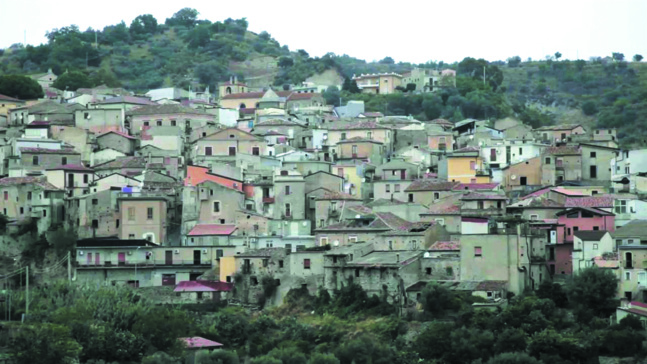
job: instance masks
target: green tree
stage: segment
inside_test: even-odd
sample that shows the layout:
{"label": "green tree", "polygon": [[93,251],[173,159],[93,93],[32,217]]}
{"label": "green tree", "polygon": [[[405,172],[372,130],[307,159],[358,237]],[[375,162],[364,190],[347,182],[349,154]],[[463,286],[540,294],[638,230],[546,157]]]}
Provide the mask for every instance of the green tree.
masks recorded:
{"label": "green tree", "polygon": [[514,352],[523,352],[526,350],[527,342],[527,336],[525,332],[521,329],[507,328],[498,335],[495,343],[493,349],[495,353]]}
{"label": "green tree", "polygon": [[142,364],[179,364],[184,362],[164,352],[158,352],[154,354],[146,357],[142,359]]}
{"label": "green tree", "polygon": [[558,60],[562,57],[562,54],[560,52],[556,52],[554,55],[555,59]]}
{"label": "green tree", "polygon": [[257,357],[252,359],[250,363],[253,364],[284,364],[281,360],[268,355],[263,356]]}
{"label": "green tree", "polygon": [[133,39],[146,39],[148,35],[156,34],[158,24],[157,20],[153,15],[149,14],[144,14],[136,17],[131,23],[129,30]]}
{"label": "green tree", "polygon": [[349,91],[352,93],[360,93],[361,91],[357,84],[356,80],[351,80]]}
{"label": "green tree", "polygon": [[195,66],[194,74],[198,79],[201,83],[214,89],[216,86],[218,81],[223,79],[227,77],[228,72],[227,67],[215,60],[200,64],[196,68]]}
{"label": "green tree", "polygon": [[294,62],[292,58],[288,57],[282,57],[279,59],[278,66],[281,68],[288,68],[294,65]]}
{"label": "green tree", "polygon": [[345,77],[342,86],[342,91],[346,91],[350,92],[351,84],[351,80],[349,77]]}
{"label": "green tree", "polygon": [[416,90],[416,84],[414,83],[408,83],[406,86],[406,91],[408,92],[412,92]]}
{"label": "green tree", "polygon": [[391,364],[393,361],[394,354],[391,348],[378,340],[377,338],[365,334],[355,339],[344,341],[338,348],[336,352],[336,356],[339,360],[341,364],[365,363],[368,364]]}
{"label": "green tree", "polygon": [[486,364],[541,364],[542,362],[524,352],[507,352],[495,356],[488,360]]}
{"label": "green tree", "polygon": [[515,68],[513,67],[518,67],[521,63],[521,57],[517,56],[514,56],[507,59],[507,61],[508,67]]}
{"label": "green tree", "polygon": [[166,18],[165,24],[169,26],[183,26],[189,28],[191,28],[195,26],[197,22],[197,18],[200,13],[195,9],[185,7],[177,12],[170,18]]}
{"label": "green tree", "polygon": [[635,54],[633,57],[633,61],[636,62],[641,62],[641,61],[643,58],[643,56],[639,54]]}
{"label": "green tree", "polygon": [[595,102],[589,100],[582,104],[582,110],[584,114],[590,116],[596,114],[598,111],[598,109]]}
{"label": "green tree", "polygon": [[612,57],[614,60],[619,62],[624,60],[624,54],[622,53],[617,52],[613,52],[612,55]]}
{"label": "green tree", "polygon": [[89,77],[84,73],[79,71],[73,71],[65,73],[56,79],[52,86],[53,87],[62,90],[66,90],[75,91],[81,88],[89,88],[93,86],[91,81]]}
{"label": "green tree", "polygon": [[28,326],[22,326],[17,328],[9,346],[9,350],[17,364],[30,364],[35,363],[62,364],[77,360],[82,348],[71,336],[69,328],[65,326],[45,323],[43,324],[35,324]]}
{"label": "green tree", "polygon": [[340,364],[340,361],[333,354],[327,353],[313,353],[310,357],[308,361],[308,364]]}
{"label": "green tree", "polygon": [[0,94],[24,100],[35,99],[43,97],[44,95],[42,88],[38,83],[29,77],[17,75],[4,75],[0,77]]}
{"label": "green tree", "polygon": [[563,308],[567,306],[568,300],[566,293],[563,289],[561,284],[550,282],[552,281],[545,280],[540,284],[536,293],[538,298],[545,299],[549,299],[553,301],[557,307]]}
{"label": "green tree", "polygon": [[388,56],[378,62],[381,64],[393,64],[396,62],[393,60],[394,59]]}
{"label": "green tree", "polygon": [[454,323],[436,321],[432,321],[417,337],[414,342],[413,347],[419,354],[422,359],[427,359],[429,360],[442,358],[446,352],[451,346],[451,339],[449,334],[455,329]]}
{"label": "green tree", "polygon": [[339,89],[335,86],[329,86],[323,94],[324,99],[325,99],[327,104],[329,105],[340,106],[340,93]]}
{"label": "green tree", "polygon": [[422,305],[425,311],[435,316],[444,314],[445,310],[459,309],[461,305],[460,299],[451,291],[447,288],[438,284],[437,282],[433,281],[426,285],[421,294],[421,299]]}
{"label": "green tree", "polygon": [[96,72],[90,75],[90,81],[93,86],[105,85],[109,87],[121,87],[122,85],[118,78],[114,74],[114,73],[108,70],[102,68]]}
{"label": "green tree", "polygon": [[566,289],[570,303],[578,310],[586,310],[597,316],[601,316],[607,317],[614,312],[617,305],[617,300],[615,297],[617,289],[618,280],[611,271],[592,267],[583,270],[576,274],[572,278],[567,284]]}
{"label": "green tree", "polygon": [[205,364],[239,364],[240,362],[239,357],[236,351],[224,350],[216,350],[211,352],[207,351],[202,351],[197,353],[196,358],[196,363]]}

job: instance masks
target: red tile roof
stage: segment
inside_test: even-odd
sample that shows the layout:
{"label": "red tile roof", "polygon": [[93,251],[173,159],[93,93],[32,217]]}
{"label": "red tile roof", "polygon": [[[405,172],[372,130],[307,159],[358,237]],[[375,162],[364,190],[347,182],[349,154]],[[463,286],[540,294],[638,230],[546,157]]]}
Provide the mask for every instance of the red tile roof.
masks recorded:
{"label": "red tile roof", "polygon": [[455,186],[454,186],[453,190],[457,191],[462,190],[493,190],[500,185],[498,184],[500,183],[461,183]]}
{"label": "red tile roof", "polygon": [[208,224],[196,224],[193,228],[188,234],[188,236],[209,236],[213,235],[226,236],[230,235],[238,228],[234,225],[230,225]]}
{"label": "red tile roof", "polygon": [[317,200],[361,200],[361,199],[346,193],[334,191],[326,191],[322,197],[317,198]]}
{"label": "red tile roof", "polygon": [[99,138],[107,135],[113,133],[124,137],[132,140],[136,140],[136,138],[125,133],[117,131],[109,131],[107,132],[99,135],[95,138]]}
{"label": "red tile roof", "polygon": [[25,147],[21,147],[20,150],[23,153],[45,154],[81,154],[76,152],[74,152],[76,151],[63,148],[65,149],[57,149],[37,148]]}
{"label": "red tile roof", "polygon": [[54,168],[50,168],[46,170],[68,170],[75,171],[92,172],[93,170],[94,169],[90,168],[84,166],[80,164],[66,164]]}
{"label": "red tile roof", "polygon": [[312,98],[315,97],[322,97],[322,94],[318,93],[299,93],[293,92],[287,99],[287,101],[303,100],[307,100]]}
{"label": "red tile roof", "polygon": [[574,191],[576,190],[571,190],[563,188],[558,187],[556,188],[551,189],[551,191],[566,195],[571,196],[585,196],[582,192]]}
{"label": "red tile roof", "polygon": [[615,199],[613,196],[588,196],[586,197],[567,197],[565,203],[565,207],[589,207],[600,208],[613,207]]}
{"label": "red tile roof", "polygon": [[547,193],[551,190],[551,187],[545,187],[521,197],[520,196],[520,200],[528,199],[529,198],[541,196]]}
{"label": "red tile roof", "polygon": [[[248,92],[244,93],[233,93],[222,97],[223,100],[236,99],[260,99],[264,96],[266,92]],[[276,91],[275,93],[280,97],[287,97],[294,92],[292,91]]]}
{"label": "red tile roof", "polygon": [[195,281],[182,281],[177,284],[173,292],[219,292],[223,291],[227,292],[233,290],[233,283],[229,283],[220,281],[199,280]]}
{"label": "red tile roof", "polygon": [[440,200],[429,206],[429,210],[423,214],[436,215],[460,215],[461,210],[460,207],[459,196],[450,196]]}
{"label": "red tile roof", "polygon": [[179,338],[189,349],[212,348],[217,347],[221,347],[224,345],[217,342],[206,339],[199,337],[192,337],[190,338]]}
{"label": "red tile roof", "polygon": [[95,103],[100,104],[106,104],[125,103],[143,105],[158,105],[147,98],[136,97],[132,96],[118,96],[110,98]]}
{"label": "red tile roof", "polygon": [[404,191],[406,192],[425,191],[450,191],[455,188],[458,184],[457,182],[450,182],[433,179],[421,179],[413,181]]}
{"label": "red tile roof", "polygon": [[458,241],[437,241],[437,242],[432,245],[432,246],[427,249],[430,251],[460,251],[460,242]]}
{"label": "red tile roof", "polygon": [[572,130],[576,128],[582,126],[579,124],[559,124],[561,125],[545,126],[541,127],[534,130],[543,131],[553,131],[568,130]]}
{"label": "red tile roof", "polygon": [[473,193],[469,193],[462,196],[461,195],[461,200],[505,200],[507,199],[505,195],[491,194]]}
{"label": "red tile roof", "polygon": [[336,125],[328,129],[330,130],[346,130],[369,129],[391,129],[388,127],[372,121],[360,121],[358,122],[349,123],[342,125]]}
{"label": "red tile roof", "polygon": [[545,149],[543,153],[545,155],[581,155],[581,150],[579,146],[575,146],[566,145],[562,146],[553,146],[546,148]]}
{"label": "red tile roof", "polygon": [[45,177],[41,176],[28,176],[26,177],[9,177],[0,179],[0,186],[11,186],[27,184],[30,185],[36,185],[46,190],[52,190],[50,191],[60,190],[59,188],[53,185],[47,181]]}
{"label": "red tile roof", "polygon": [[1,94],[0,95],[0,100],[6,101],[19,102],[24,102],[24,101],[11,97]]}

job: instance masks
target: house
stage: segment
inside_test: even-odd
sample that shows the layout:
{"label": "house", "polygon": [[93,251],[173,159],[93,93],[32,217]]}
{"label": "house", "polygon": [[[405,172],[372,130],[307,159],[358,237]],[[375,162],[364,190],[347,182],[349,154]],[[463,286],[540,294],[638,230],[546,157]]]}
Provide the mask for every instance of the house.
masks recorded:
{"label": "house", "polygon": [[132,109],[147,105],[157,105],[156,103],[147,98],[138,97],[126,95],[117,96],[91,102],[88,103],[88,108],[115,109],[126,111],[132,110]]}
{"label": "house", "polygon": [[[181,281],[178,283],[173,291],[179,293],[180,297],[189,302],[199,303],[211,301],[212,302],[217,302],[228,298],[228,294],[233,290],[233,283],[205,280],[197,280],[193,281]],[[199,349],[222,347],[222,344],[214,342],[209,342],[205,339],[199,338],[183,338],[187,343],[188,348],[201,348]],[[206,343],[201,341],[202,340],[207,341]]]}
{"label": "house", "polygon": [[402,75],[395,73],[377,73],[375,74],[362,74],[358,76],[353,75],[352,80],[356,82],[362,93],[379,94],[391,94],[396,92],[396,87],[401,86],[402,84]]}
{"label": "house", "polygon": [[167,126],[154,126],[142,132],[140,136],[141,139],[140,144],[140,152],[142,147],[153,146],[160,150],[166,151],[169,153],[165,156],[171,156],[182,157],[185,151],[185,136],[179,128]]}
{"label": "house", "polygon": [[253,132],[254,134],[265,135],[271,131],[284,135],[287,135],[287,141],[292,141],[295,137],[295,135],[300,133],[305,130],[305,126],[297,122],[293,121],[289,119],[279,118],[271,118],[259,122],[254,125]]}
{"label": "house", "polygon": [[494,280],[507,282],[507,290],[516,294],[522,293],[526,287],[530,286],[529,281],[530,258],[523,239],[519,239],[517,235],[505,234],[488,234],[484,235],[461,235],[460,266],[460,280]]}
{"label": "house", "polygon": [[629,300],[624,300],[626,301],[621,301],[621,306],[616,309],[616,324],[619,324],[621,320],[628,316],[632,316],[638,318],[642,324],[643,328],[647,327],[647,304],[642,302]]}
{"label": "house", "polygon": [[239,82],[236,76],[231,76],[228,82],[223,82],[218,85],[219,90],[219,94],[221,97],[227,95],[240,93],[244,93],[249,90],[248,86],[243,82]]}
{"label": "house", "polygon": [[421,269],[424,275],[424,279],[435,280],[460,280],[460,253],[461,247],[459,241],[435,241],[426,251],[421,260]]}
{"label": "house", "polygon": [[343,192],[350,194],[359,198],[365,199],[373,197],[373,185],[369,182],[373,181],[373,177],[375,170],[375,166],[372,164],[355,161],[352,164],[349,160],[348,162],[337,162],[331,166],[333,173],[343,178]]}
{"label": "house", "polygon": [[0,212],[11,221],[19,221],[32,218],[37,220],[38,232],[43,232],[48,230],[51,225],[65,221],[64,212],[63,190],[50,183],[42,176],[30,176],[26,177],[9,177],[0,179],[0,189],[2,196],[0,199]]}
{"label": "house", "polygon": [[560,184],[564,182],[578,182],[582,180],[582,151],[579,146],[564,145],[549,147],[545,149],[542,155],[542,177],[541,186]]}
{"label": "house", "polygon": [[558,142],[564,142],[568,141],[568,137],[572,135],[581,135],[586,133],[586,130],[581,125],[577,124],[562,124],[560,125],[546,126],[535,129],[534,131],[537,139],[539,139],[544,142],[547,142],[551,144]]}
{"label": "house", "polygon": [[374,199],[390,199],[392,198],[403,201],[413,202],[409,196],[405,191],[419,175],[419,166],[414,164],[405,162],[401,159],[391,159],[391,161],[376,168],[376,178],[373,182]]}
{"label": "house", "polygon": [[318,108],[323,107],[327,104],[321,93],[302,93],[294,92],[288,96],[286,100],[285,109],[289,111],[298,111],[302,109],[311,108]]}
{"label": "house", "polygon": [[67,215],[66,220],[71,227],[76,231],[78,238],[82,239],[89,238],[116,237],[119,235],[120,225],[121,221],[119,212],[116,207],[118,206],[117,200],[123,188],[115,186],[110,188],[68,198],[66,206]]}
{"label": "house", "polygon": [[613,254],[616,249],[613,239],[608,231],[600,230],[595,231],[579,231],[574,234],[573,247],[573,256],[572,260],[573,272],[575,274],[584,269],[595,265],[596,257],[600,258],[607,254]]}
{"label": "house", "polygon": [[[236,210],[244,208],[245,199],[245,195],[242,191],[242,187],[230,187],[223,183],[220,183],[216,177],[212,179],[206,179],[193,185],[187,185],[185,180],[185,186],[182,192],[182,233],[190,240],[190,232],[196,233],[204,230],[193,230],[198,225],[205,224],[232,225],[236,224]],[[212,242],[221,238],[211,238]]]}
{"label": "house", "polygon": [[438,177],[448,181],[466,183],[487,183],[491,182],[491,174],[487,165],[481,156],[478,148],[468,147],[450,152],[440,158],[438,166]]}
{"label": "house", "polygon": [[327,146],[335,146],[340,141],[357,137],[378,141],[382,143],[384,147],[383,153],[386,157],[392,150],[394,134],[392,128],[370,121],[360,121],[351,123],[341,122],[331,125],[325,125],[328,129],[327,138]]}
{"label": "house", "polygon": [[127,156],[129,157],[123,157],[110,161],[95,165],[93,168],[98,177],[103,177],[115,173],[126,174],[124,175],[132,176],[141,174],[146,168],[146,157]]}
{"label": "house", "polygon": [[542,158],[539,156],[516,163],[510,164],[502,168],[503,174],[502,185],[506,191],[515,191],[528,192],[542,186]]}
{"label": "house", "polygon": [[94,180],[95,176],[93,169],[79,164],[67,164],[45,170],[45,174],[49,183],[59,188],[65,190],[66,196],[71,197],[78,196],[89,193],[90,185]]}
{"label": "house", "polygon": [[427,145],[431,150],[436,151],[443,152],[449,150],[453,150],[454,142],[453,138],[453,134],[450,132],[438,130],[431,130],[427,132]]}
{"label": "house", "polygon": [[50,169],[70,164],[73,165],[81,165],[81,156],[71,148],[54,149],[25,147],[20,147],[19,160],[12,160],[9,164],[10,174],[14,174],[26,175],[32,172],[40,172],[46,169]]}
{"label": "house", "polygon": [[273,218],[283,220],[304,220],[306,207],[305,202],[305,181],[302,175],[295,171],[280,170],[278,175],[274,174],[274,193],[275,205]]}
{"label": "house", "polygon": [[430,205],[443,198],[458,193],[453,190],[459,184],[456,182],[448,182],[435,179],[419,179],[414,181],[403,191],[408,194],[407,201],[418,203],[425,205]]}
{"label": "house", "polygon": [[129,130],[131,135],[137,136],[141,134],[143,130],[147,129],[152,126],[165,126],[178,127],[181,131],[186,132],[196,127],[203,127],[206,125],[216,123],[216,115],[181,105],[168,104],[166,105],[146,105],[130,110],[125,113],[126,119],[125,127]]}
{"label": "house", "polygon": [[49,89],[52,85],[57,79],[57,75],[53,72],[51,68],[49,68],[47,72],[48,73],[43,73],[30,76],[33,80],[34,80],[40,85],[43,90]]}
{"label": "house", "polygon": [[639,174],[647,172],[647,149],[639,149],[635,150],[623,150],[619,151],[616,157],[611,160],[611,180],[619,185],[615,188],[621,191],[635,193],[647,191],[647,184],[640,184],[639,182],[641,179]]}
{"label": "house", "polygon": [[90,167],[93,167],[98,164],[102,164],[116,159],[121,158],[127,157],[127,155],[120,151],[109,148],[103,148],[105,149],[98,150],[91,153],[90,158]]}
{"label": "house", "polygon": [[0,115],[9,117],[10,113],[9,112],[10,109],[13,109],[18,107],[22,107],[25,103],[25,101],[19,100],[19,99],[4,95],[0,94]]}
{"label": "house", "polygon": [[619,149],[599,145],[580,143],[581,154],[582,158],[582,180],[587,181],[591,181],[597,184],[609,185],[613,173],[610,167],[619,152]]}
{"label": "house", "polygon": [[216,247],[179,247],[159,246],[154,243],[144,239],[91,238],[78,240],[76,246],[76,277],[79,282],[97,284],[130,285],[134,287],[150,287],[165,286],[176,287],[176,282],[187,281],[195,281],[199,277],[217,267],[217,251],[222,248]]}
{"label": "house", "polygon": [[461,232],[462,221],[461,214],[461,194],[452,194],[440,199],[429,205],[428,210],[420,214],[421,221],[433,221],[443,226],[447,232],[456,234]]}
{"label": "house", "polygon": [[74,111],[74,124],[73,126],[98,134],[106,133],[110,131],[116,131],[121,133],[126,132],[124,111],[119,109],[94,108],[96,109],[80,109]]}
{"label": "house", "polygon": [[[264,92],[250,92],[248,90],[237,93],[232,92],[231,94],[220,94],[220,98],[218,102],[219,106],[226,108],[239,110],[246,109],[256,109],[260,108],[262,98],[267,95],[266,99],[264,100],[265,106],[273,106],[280,109],[284,109],[287,97],[291,95],[294,91],[278,91],[268,90]],[[273,91],[272,92],[268,94],[269,91]]]}
{"label": "house", "polygon": [[185,239],[185,245],[190,246],[194,245],[203,246],[229,246],[229,237],[236,231],[237,227],[234,225],[230,225],[210,224],[204,223],[202,224],[197,224],[190,230]]}
{"label": "house", "polygon": [[362,160],[367,162],[382,163],[383,143],[370,139],[358,137],[348,139],[339,141],[336,147],[335,157],[336,161],[358,160]]}
{"label": "house", "polygon": [[96,136],[96,143],[99,149],[104,149],[109,148],[113,150],[119,151],[125,155],[133,155],[136,145],[137,139],[125,133],[117,131],[109,131],[109,132]]}
{"label": "house", "polygon": [[119,232],[119,238],[123,240],[130,239],[143,239],[159,245],[164,245],[168,244],[167,237],[167,229],[168,225],[167,216],[167,209],[168,201],[166,196],[153,193],[121,193],[117,199],[120,214],[121,226]]}
{"label": "house", "polygon": [[407,87],[410,83],[415,85],[415,91],[422,92],[435,92],[447,88],[456,88],[456,71],[451,69],[437,70],[416,67],[410,71],[410,73],[402,78],[402,83],[403,87]]}
{"label": "house", "polygon": [[237,153],[243,153],[258,156],[267,154],[266,150],[267,144],[264,140],[260,139],[256,136],[236,128],[227,128],[219,131],[195,141],[195,155],[201,160],[209,160],[210,156],[219,157],[235,157]]}
{"label": "house", "polygon": [[540,156],[546,147],[546,145],[529,141],[521,140],[505,140],[501,142],[492,142],[481,146],[481,155],[487,164],[489,164],[491,168],[504,168],[509,165],[515,164],[535,158]]}
{"label": "house", "polygon": [[323,195],[317,198],[316,197],[314,221],[319,229],[332,224],[339,222],[341,218],[341,211],[343,211],[345,207],[349,206],[362,205],[362,200],[351,195],[336,191],[324,191]]}

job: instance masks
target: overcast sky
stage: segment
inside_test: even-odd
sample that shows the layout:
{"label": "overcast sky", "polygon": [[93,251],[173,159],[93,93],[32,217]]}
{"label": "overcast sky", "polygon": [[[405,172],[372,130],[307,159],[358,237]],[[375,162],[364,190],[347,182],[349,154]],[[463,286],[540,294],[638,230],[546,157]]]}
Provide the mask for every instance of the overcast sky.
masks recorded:
{"label": "overcast sky", "polygon": [[349,55],[370,61],[390,56],[396,60],[422,63],[430,60],[457,61],[467,56],[492,60],[503,60],[515,54],[525,58],[541,59],[559,50],[564,58],[575,59],[609,55],[613,52],[622,52],[628,59],[636,53],[647,56],[647,0],[543,0],[529,1],[517,0],[387,1],[328,0],[317,2],[268,0],[226,1],[176,1],[120,0],[100,1],[0,0],[0,48],[23,42],[25,31],[27,44],[45,43],[45,31],[76,23],[82,31],[90,27],[95,29],[125,21],[127,25],[138,15],[150,13],[161,23],[182,7],[192,7],[200,12],[200,18],[215,21],[246,17],[250,24],[249,29],[255,32],[267,31],[278,41],[292,50],[304,49],[313,56],[320,56],[328,52]]}

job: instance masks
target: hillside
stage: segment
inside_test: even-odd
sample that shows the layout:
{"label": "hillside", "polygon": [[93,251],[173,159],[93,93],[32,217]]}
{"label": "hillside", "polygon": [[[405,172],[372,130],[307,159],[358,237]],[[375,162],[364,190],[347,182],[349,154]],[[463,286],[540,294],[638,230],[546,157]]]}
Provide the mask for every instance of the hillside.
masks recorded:
{"label": "hillside", "polygon": [[[507,62],[490,62],[468,58],[453,64],[431,62],[419,65],[403,62],[396,63],[390,56],[378,62],[369,62],[346,55],[327,54],[321,57],[310,57],[306,50],[291,50],[274,39],[266,31],[258,34],[249,31],[246,19],[228,19],[222,22],[197,20],[197,11],[185,7],[162,24],[150,15],[140,15],[129,26],[122,22],[102,29],[81,31],[74,25],[53,30],[47,34],[49,43],[37,46],[15,45],[0,52],[0,74],[37,74],[51,68],[59,75],[67,71],[80,71],[88,76],[83,87],[100,85],[120,86],[142,93],[152,88],[164,87],[205,88],[216,89],[217,83],[235,75],[253,88],[295,85],[307,80],[331,80],[338,73],[345,77],[363,73],[390,72],[402,73],[417,67],[457,69],[457,88],[434,94],[401,93],[390,95],[353,94],[347,90],[327,94],[328,103],[352,100],[364,100],[369,111],[378,111],[391,115],[411,115],[422,120],[429,120],[440,117],[455,121],[465,118],[494,119],[513,116],[535,127],[559,123],[580,123],[590,127],[617,127],[623,145],[647,145],[647,134],[642,127],[647,117],[647,65],[639,62],[626,62],[623,57],[574,61],[554,59],[524,62],[520,58]],[[484,66],[487,70],[487,82],[483,84],[482,73]]]}

